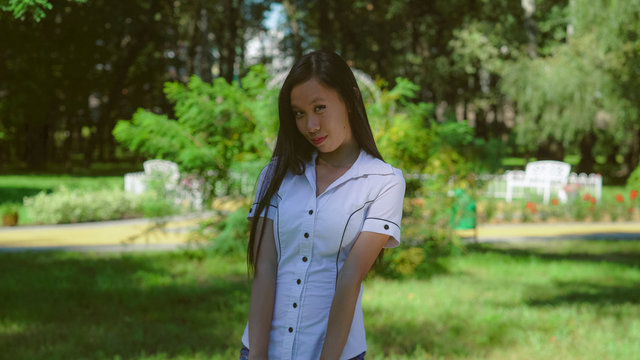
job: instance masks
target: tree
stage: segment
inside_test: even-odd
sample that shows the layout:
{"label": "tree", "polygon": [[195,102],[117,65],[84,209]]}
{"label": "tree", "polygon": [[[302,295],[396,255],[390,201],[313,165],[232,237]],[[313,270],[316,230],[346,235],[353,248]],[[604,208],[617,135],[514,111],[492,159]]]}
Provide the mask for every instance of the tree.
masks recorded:
{"label": "tree", "polygon": [[599,141],[606,141],[607,137],[614,137],[614,142],[622,145],[620,149],[627,157],[626,172],[632,171],[638,161],[638,133],[640,126],[638,119],[640,93],[637,89],[637,78],[632,75],[640,70],[637,52],[640,29],[636,20],[640,13],[640,1],[618,2],[590,1],[574,0],[566,10],[569,31],[563,42],[550,46],[546,55],[533,59],[520,58],[504,69],[502,87],[506,94],[517,103],[519,119],[516,129],[518,143],[531,149],[542,139],[555,139],[567,147],[579,151],[581,158],[576,171],[593,172],[595,163],[594,149]]}
{"label": "tree", "polygon": [[189,0],[166,2],[151,0],[138,0],[122,2],[52,0],[8,0],[1,4],[6,12],[0,14],[0,32],[3,39],[0,53],[0,113],[0,158],[3,164],[25,162],[30,169],[42,168],[49,163],[89,166],[93,160],[114,161],[118,152],[111,132],[117,119],[130,117],[137,107],[144,107],[159,113],[172,109],[162,94],[163,82],[176,80],[187,82],[191,73],[200,74],[207,82],[218,76],[231,80],[246,71],[242,58],[246,33],[262,29],[263,13],[270,3],[251,0],[225,0],[213,1]]}

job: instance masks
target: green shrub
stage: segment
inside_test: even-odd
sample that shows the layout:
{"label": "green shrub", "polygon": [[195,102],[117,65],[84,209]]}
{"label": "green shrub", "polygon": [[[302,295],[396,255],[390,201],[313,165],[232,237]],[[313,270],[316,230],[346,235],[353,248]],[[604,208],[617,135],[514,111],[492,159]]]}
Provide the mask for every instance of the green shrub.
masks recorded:
{"label": "green shrub", "polygon": [[571,218],[578,221],[584,221],[591,211],[595,211],[594,203],[590,202],[590,198],[576,198],[570,206]]}
{"label": "green shrub", "polygon": [[425,259],[425,254],[423,249],[418,247],[409,247],[407,248],[401,248],[396,250],[391,253],[390,258],[387,262],[390,272],[398,274],[403,276],[414,275],[416,270]]}
{"label": "green shrub", "polygon": [[42,192],[32,197],[25,197],[24,205],[30,217],[35,223],[48,224],[56,224],[111,220],[135,216],[142,213],[143,197],[128,194],[119,189],[105,189],[92,191],[72,190],[66,187],[61,187],[52,193]]}
{"label": "green shrub", "polygon": [[[187,84],[176,82],[167,82],[164,89],[167,99],[174,104],[175,120],[143,109],[136,110],[131,120],[119,120],[113,131],[114,137],[130,150],[148,157],[170,160],[179,164],[181,172],[192,173],[203,177],[211,188],[221,187],[230,192],[241,190],[240,179],[230,174],[240,172],[254,180],[270,157],[277,133],[277,89],[268,87],[268,75],[263,66],[258,65],[251,68],[248,74],[240,80],[229,83],[222,78],[215,79],[212,83],[208,83],[193,75]],[[254,194],[241,194],[247,196]]]}
{"label": "green shrub", "polygon": [[640,190],[640,164],[631,174],[627,180],[626,185],[628,189],[636,190]]}
{"label": "green shrub", "polygon": [[249,236],[249,223],[246,218],[248,211],[247,207],[242,207],[227,215],[223,221],[219,222],[215,225],[217,232],[216,236],[212,240],[212,250],[216,253],[227,255],[243,255],[246,253]]}
{"label": "green shrub", "polygon": [[17,203],[13,203],[9,202],[11,203],[5,203],[1,205],[0,206],[0,215],[11,215],[16,214],[20,211],[21,204]]}

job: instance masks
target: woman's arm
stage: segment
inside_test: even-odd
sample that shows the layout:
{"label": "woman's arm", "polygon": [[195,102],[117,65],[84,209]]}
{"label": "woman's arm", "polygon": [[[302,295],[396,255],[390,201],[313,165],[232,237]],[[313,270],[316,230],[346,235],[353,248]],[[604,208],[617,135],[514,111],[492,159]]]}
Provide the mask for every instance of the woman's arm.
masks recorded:
{"label": "woman's arm", "polygon": [[348,338],[361,284],[377,257],[380,251],[388,239],[389,235],[371,232],[362,232],[358,237],[338,276],[336,289],[330,311],[326,335],[320,359],[325,360],[332,360],[339,359]]}
{"label": "woman's arm", "polygon": [[[249,325],[250,359],[268,359],[268,352],[269,338],[273,314],[273,310],[275,299],[275,293],[277,269],[277,255],[273,232],[273,221],[270,219],[260,218],[257,225],[256,236],[262,233],[262,227],[264,226],[262,241],[260,241],[260,250],[255,258],[257,259],[254,278],[252,284],[249,317]],[[256,241],[256,245],[252,251],[257,252],[257,247],[258,241]]]}

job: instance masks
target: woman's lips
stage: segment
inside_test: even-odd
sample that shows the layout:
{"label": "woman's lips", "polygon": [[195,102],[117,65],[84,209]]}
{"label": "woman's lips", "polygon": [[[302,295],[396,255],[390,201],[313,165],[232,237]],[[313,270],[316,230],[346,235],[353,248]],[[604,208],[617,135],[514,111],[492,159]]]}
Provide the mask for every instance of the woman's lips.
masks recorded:
{"label": "woman's lips", "polygon": [[328,136],[323,136],[325,137],[321,137],[313,138],[312,141],[315,145],[319,145],[323,142],[324,142],[327,137]]}

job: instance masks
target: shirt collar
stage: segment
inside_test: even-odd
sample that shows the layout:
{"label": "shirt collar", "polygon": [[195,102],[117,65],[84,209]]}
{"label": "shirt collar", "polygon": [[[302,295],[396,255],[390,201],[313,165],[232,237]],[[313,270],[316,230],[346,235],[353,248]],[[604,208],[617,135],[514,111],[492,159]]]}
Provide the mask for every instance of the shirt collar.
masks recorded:
{"label": "shirt collar", "polygon": [[[356,178],[368,175],[389,175],[393,174],[393,170],[392,166],[366,152],[362,148],[356,161],[347,172],[334,182],[327,190],[347,181]],[[311,160],[305,165],[305,175],[315,192],[316,182],[316,174],[315,169],[316,159],[318,155],[317,151],[313,152]]]}

